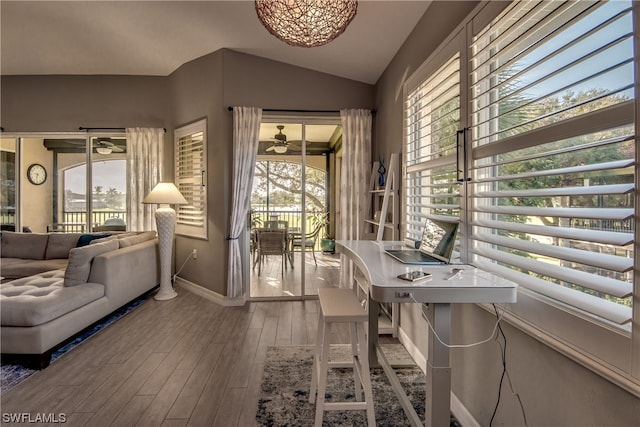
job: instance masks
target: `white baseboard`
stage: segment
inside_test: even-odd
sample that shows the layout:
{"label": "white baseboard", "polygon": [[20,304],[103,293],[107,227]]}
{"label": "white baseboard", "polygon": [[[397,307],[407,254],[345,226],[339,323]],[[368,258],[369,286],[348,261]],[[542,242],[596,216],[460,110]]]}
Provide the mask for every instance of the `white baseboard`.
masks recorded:
{"label": "white baseboard", "polygon": [[426,359],[419,350],[409,338],[402,328],[399,328],[398,332],[398,336],[399,340],[404,346],[407,351],[425,375],[426,375]]}
{"label": "white baseboard", "polygon": [[217,293],[178,276],[175,281],[175,285],[181,288],[191,292],[220,305],[225,306],[243,306],[246,302],[246,297],[244,296],[232,299]]}
{"label": "white baseboard", "polygon": [[[481,427],[479,423],[475,420],[471,414],[453,392],[451,392],[451,411],[463,427]],[[426,359],[419,350],[409,338],[402,328],[399,328],[398,335],[399,339],[418,366],[426,376]]]}

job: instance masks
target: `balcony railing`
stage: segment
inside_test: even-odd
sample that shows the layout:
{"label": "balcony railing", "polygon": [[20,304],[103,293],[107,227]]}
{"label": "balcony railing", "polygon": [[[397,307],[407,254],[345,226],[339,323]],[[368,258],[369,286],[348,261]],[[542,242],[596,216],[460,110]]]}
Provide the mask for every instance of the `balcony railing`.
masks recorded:
{"label": "balcony railing", "polygon": [[[126,225],[127,218],[127,214],[126,210],[104,210],[99,211],[93,211],[90,222],[92,226],[104,224],[107,219],[116,218],[122,219]],[[62,216],[63,219],[62,224],[86,224],[87,211],[63,211]]]}

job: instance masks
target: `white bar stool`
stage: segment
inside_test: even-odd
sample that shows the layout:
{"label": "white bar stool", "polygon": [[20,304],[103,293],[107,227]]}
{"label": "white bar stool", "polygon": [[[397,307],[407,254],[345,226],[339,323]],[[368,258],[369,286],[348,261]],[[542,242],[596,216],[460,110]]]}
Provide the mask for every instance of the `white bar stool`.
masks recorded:
{"label": "white bar stool", "polygon": [[[319,288],[318,292],[320,307],[320,314],[317,333],[317,337],[309,399],[310,403],[316,402],[315,427],[322,426],[324,411],[335,410],[366,410],[369,427],[375,426],[375,418],[364,323],[368,321],[368,315],[351,289],[333,288]],[[328,368],[352,367],[354,371],[355,391],[356,402],[325,402],[325,393]],[[330,346],[329,329],[330,323],[349,323],[352,353],[352,361],[347,363],[329,361],[329,352]],[[362,389],[364,389],[364,401],[362,401]]]}

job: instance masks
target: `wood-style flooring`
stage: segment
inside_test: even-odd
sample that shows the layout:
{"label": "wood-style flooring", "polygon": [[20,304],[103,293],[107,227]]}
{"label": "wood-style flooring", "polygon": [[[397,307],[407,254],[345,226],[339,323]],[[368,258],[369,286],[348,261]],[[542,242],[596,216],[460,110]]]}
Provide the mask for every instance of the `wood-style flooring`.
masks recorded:
{"label": "wood-style flooring", "polygon": [[[312,253],[306,253],[303,259],[301,252],[294,252],[294,265],[292,269],[288,263],[286,268],[282,269],[282,257],[275,255],[265,256],[261,268],[256,264],[251,270],[251,277],[250,294],[252,298],[298,297],[302,295],[301,277],[303,272],[302,264],[304,264],[305,290],[305,295],[317,295],[318,288],[337,286],[340,280],[340,255],[316,251],[316,257],[315,262]],[[305,262],[301,263],[304,258]]]}
{"label": "wood-style flooring", "polygon": [[[254,426],[259,390],[267,348],[274,345],[309,345],[314,343],[318,318],[318,301],[252,302],[242,307],[223,307],[178,287],[178,297],[168,301],[156,301],[151,298],[143,305],[75,348],[3,396],[1,400],[2,413],[64,414],[68,426]],[[332,343],[348,343],[348,329],[335,328]]]}

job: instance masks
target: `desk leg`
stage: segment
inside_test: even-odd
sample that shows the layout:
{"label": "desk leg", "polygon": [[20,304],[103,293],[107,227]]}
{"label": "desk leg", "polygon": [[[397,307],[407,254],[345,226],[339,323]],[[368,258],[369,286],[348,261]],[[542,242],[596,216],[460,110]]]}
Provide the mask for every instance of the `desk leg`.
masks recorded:
{"label": "desk leg", "polygon": [[371,298],[370,292],[367,292],[368,303],[368,349],[369,365],[370,369],[380,367],[376,349],[377,349],[379,332],[378,327],[380,308],[379,303]]}
{"label": "desk leg", "polygon": [[[425,417],[427,427],[450,426],[450,409],[451,375],[449,348],[441,344],[429,329],[427,371],[426,375],[427,383],[426,408]],[[450,337],[451,305],[447,303],[429,304],[428,318],[435,331],[442,341],[449,343]]]}

